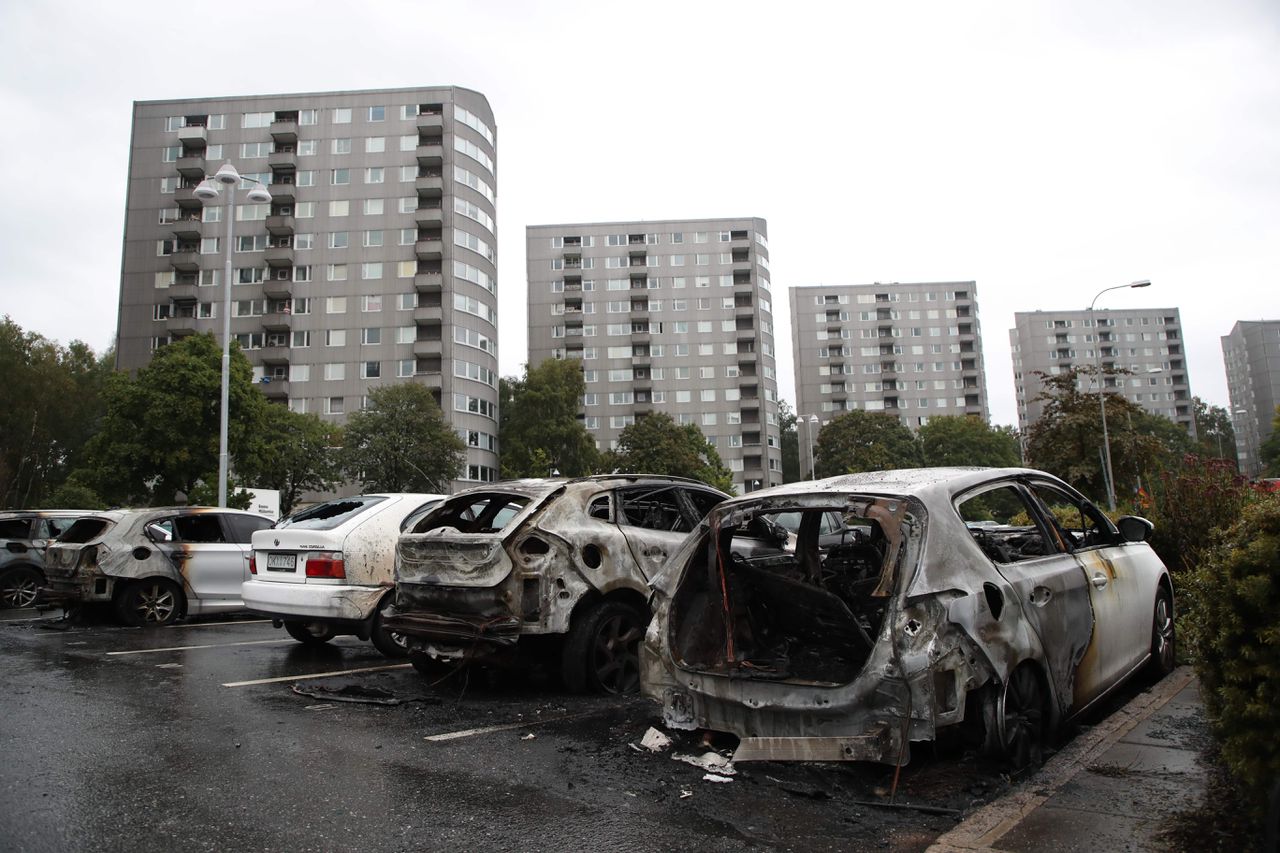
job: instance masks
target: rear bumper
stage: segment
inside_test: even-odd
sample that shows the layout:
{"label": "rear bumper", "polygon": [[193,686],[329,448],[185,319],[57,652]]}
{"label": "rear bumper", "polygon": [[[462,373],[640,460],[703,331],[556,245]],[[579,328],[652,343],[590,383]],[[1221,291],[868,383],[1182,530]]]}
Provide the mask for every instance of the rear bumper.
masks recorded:
{"label": "rear bumper", "polygon": [[360,622],[372,619],[382,598],[391,590],[385,586],[339,585],[269,582],[250,580],[242,584],[242,600],[249,611],[271,617],[289,620],[302,619],[309,621]]}
{"label": "rear bumper", "polygon": [[40,588],[36,606],[69,607],[92,602],[110,602],[113,596],[115,578],[99,574],[92,574],[86,577],[77,576],[68,578],[51,577],[47,579],[46,585]]}

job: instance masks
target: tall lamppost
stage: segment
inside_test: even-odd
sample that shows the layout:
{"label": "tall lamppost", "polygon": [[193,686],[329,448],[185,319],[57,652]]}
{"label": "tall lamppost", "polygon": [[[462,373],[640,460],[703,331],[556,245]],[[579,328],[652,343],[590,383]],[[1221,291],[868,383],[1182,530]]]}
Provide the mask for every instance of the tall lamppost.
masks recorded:
{"label": "tall lamppost", "polygon": [[226,210],[222,352],[221,369],[218,499],[218,507],[227,507],[227,486],[229,462],[228,443],[228,423],[230,360],[229,352],[233,261],[233,229],[235,217],[235,188],[242,180],[254,183],[246,197],[250,203],[270,203],[271,195],[261,181],[253,178],[242,178],[231,162],[225,162],[212,177],[207,177],[192,191],[196,197],[206,202],[216,199],[220,194],[219,183],[227,190]]}
{"label": "tall lamppost", "polygon": [[1107,493],[1109,511],[1114,512],[1116,508],[1111,456],[1107,426],[1105,403],[1105,391],[1101,361],[1101,342],[1094,307],[1099,297],[1109,291],[1128,288],[1144,288],[1151,285],[1151,280],[1142,280],[1106,288],[1097,293],[1091,302],[1088,309],[1095,332],[1095,368],[1097,375],[1098,390],[1103,436],[1103,452],[1105,467],[1104,475]]}
{"label": "tall lamppost", "polygon": [[816,414],[812,414],[807,418],[808,430],[808,445],[810,461],[809,479],[816,479],[815,435],[819,422],[819,420]]}

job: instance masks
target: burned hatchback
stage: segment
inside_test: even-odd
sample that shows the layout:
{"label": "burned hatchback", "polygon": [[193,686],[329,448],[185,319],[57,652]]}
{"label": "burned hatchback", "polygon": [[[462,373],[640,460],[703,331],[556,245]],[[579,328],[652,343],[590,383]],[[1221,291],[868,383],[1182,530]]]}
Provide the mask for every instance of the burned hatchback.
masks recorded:
{"label": "burned hatchback", "polygon": [[[661,704],[667,726],[728,732],[741,739],[734,760],[852,760],[906,763],[911,741],[931,741],[946,729],[969,734],[990,753],[1023,764],[1035,762],[1053,730],[1145,666],[1167,673],[1174,665],[1173,596],[1168,572],[1146,543],[1152,526],[1142,518],[1124,517],[1115,526],[1083,496],[1050,475],[1026,469],[924,469],[866,473],[778,487],[728,501],[713,511],[655,581],[654,615],[641,655],[643,692]],[[771,549],[741,546],[786,518],[795,540]]]}
{"label": "burned hatchback", "polygon": [[572,479],[535,479],[510,481],[473,489],[446,500],[400,538],[396,563],[395,604],[384,611],[384,626],[404,636],[416,667],[427,672],[442,662],[502,662],[535,645],[557,658],[565,685],[577,691],[625,692],[638,687],[638,646],[649,618],[648,583],[710,509],[728,496],[699,482],[661,476],[613,475]]}

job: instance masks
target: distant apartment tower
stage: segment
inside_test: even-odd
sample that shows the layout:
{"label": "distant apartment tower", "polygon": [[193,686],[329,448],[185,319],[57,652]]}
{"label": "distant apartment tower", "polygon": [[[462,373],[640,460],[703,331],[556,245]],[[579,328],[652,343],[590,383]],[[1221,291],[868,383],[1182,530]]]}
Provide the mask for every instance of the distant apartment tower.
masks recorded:
{"label": "distant apartment tower", "polygon": [[[1149,412],[1172,419],[1194,434],[1193,412],[1178,308],[1148,308],[1144,309],[1015,312],[1015,327],[1009,331],[1020,429],[1025,431],[1043,414],[1044,404],[1035,400],[1044,387],[1036,372],[1054,376],[1073,367],[1092,369],[1098,361],[1105,368],[1126,369],[1130,374],[1105,378],[1106,387]],[[1084,374],[1078,383],[1081,391],[1098,393],[1092,374]],[[1097,329],[1091,313],[1096,315]]]}
{"label": "distant apartment tower", "polygon": [[131,370],[146,364],[156,349],[184,335],[211,330],[221,340],[226,195],[205,204],[193,192],[202,179],[228,160],[242,173],[267,183],[271,204],[247,204],[244,191],[237,192],[231,327],[269,400],[338,421],[361,408],[371,387],[413,381],[429,387],[469,448],[463,480],[493,480],[497,471],[496,137],[493,114],[483,94],[456,87],[417,88],[138,102],[134,106],[119,316],[118,367]]}
{"label": "distant apartment tower", "polygon": [[683,424],[696,424],[725,461],[740,492],[782,483],[775,358],[766,223],[760,218],[736,218],[545,225],[531,226],[526,229],[529,303],[529,364],[536,365],[549,357],[581,359],[587,387],[582,409],[586,427],[602,450],[613,448],[622,429],[649,413],[664,412]]}
{"label": "distant apartment tower", "polygon": [[988,406],[975,281],[791,287],[790,297],[797,414],[802,420],[817,417],[822,424],[850,409],[894,414],[913,430],[939,415],[968,415],[988,420]]}
{"label": "distant apartment tower", "polygon": [[1262,443],[1270,437],[1277,406],[1280,402],[1280,321],[1238,321],[1229,334],[1221,338],[1240,471],[1250,476],[1262,474],[1263,466],[1259,451]]}

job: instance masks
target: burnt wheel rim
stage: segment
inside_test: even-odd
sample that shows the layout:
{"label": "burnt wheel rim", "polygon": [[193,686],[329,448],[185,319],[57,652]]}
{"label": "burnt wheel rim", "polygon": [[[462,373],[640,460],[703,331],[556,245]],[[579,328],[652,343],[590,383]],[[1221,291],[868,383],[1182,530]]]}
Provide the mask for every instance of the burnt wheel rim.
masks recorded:
{"label": "burnt wheel rim", "polygon": [[35,577],[28,573],[21,573],[5,581],[4,587],[0,591],[0,600],[6,608],[23,608],[32,606],[35,602],[38,594],[38,583]]}
{"label": "burnt wheel rim", "polygon": [[1027,666],[1015,671],[1004,692],[1000,719],[1005,756],[1016,766],[1020,768],[1036,763],[1041,759],[1044,736],[1044,713],[1039,684],[1034,672]]}
{"label": "burnt wheel rim", "polygon": [[611,615],[600,623],[595,639],[592,658],[594,672],[601,687],[609,693],[633,692],[639,686],[639,669],[638,648],[644,631],[633,616],[619,613]]}
{"label": "burnt wheel rim", "polygon": [[1163,595],[1156,602],[1153,620],[1153,651],[1163,669],[1167,671],[1174,667],[1175,647],[1175,630],[1172,609],[1168,597]]}
{"label": "burnt wheel rim", "polygon": [[135,598],[134,611],[143,622],[155,624],[163,624],[172,620],[176,610],[177,604],[176,596],[171,588],[163,584],[149,584],[138,588]]}

